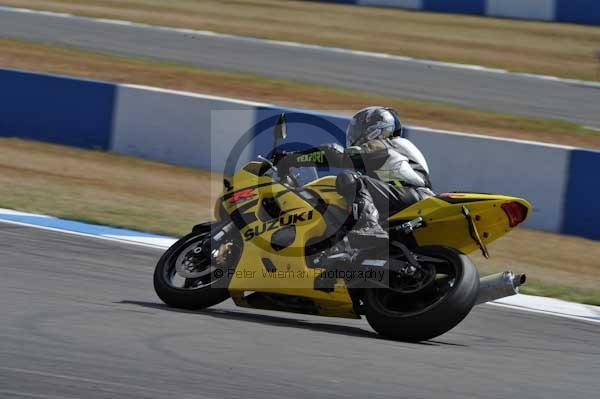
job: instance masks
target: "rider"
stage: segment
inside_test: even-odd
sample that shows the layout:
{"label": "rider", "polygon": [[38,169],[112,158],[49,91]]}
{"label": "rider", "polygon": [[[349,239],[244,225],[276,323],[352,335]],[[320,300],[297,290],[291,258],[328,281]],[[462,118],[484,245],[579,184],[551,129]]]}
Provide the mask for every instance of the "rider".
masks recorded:
{"label": "rider", "polygon": [[353,229],[348,236],[351,242],[369,242],[371,238],[387,240],[388,234],[380,224],[380,212],[385,213],[385,217],[399,211],[420,200],[435,195],[431,190],[428,165],[423,155],[413,143],[402,137],[403,127],[396,111],[390,108],[374,106],[362,109],[351,118],[346,133],[346,148],[336,144],[328,144],[307,150],[285,153],[280,161],[288,166],[301,166],[312,165],[354,169],[340,173],[336,181],[337,192],[352,204],[352,210],[356,222]]}

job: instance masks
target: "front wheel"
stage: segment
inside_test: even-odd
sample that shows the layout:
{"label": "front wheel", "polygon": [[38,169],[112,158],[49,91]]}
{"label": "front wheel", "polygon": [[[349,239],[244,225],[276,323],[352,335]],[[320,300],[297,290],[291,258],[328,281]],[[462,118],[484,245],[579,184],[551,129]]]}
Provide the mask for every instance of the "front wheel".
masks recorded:
{"label": "front wheel", "polygon": [[373,329],[383,336],[394,339],[413,342],[428,340],[443,334],[458,325],[468,314],[476,303],[479,287],[479,273],[467,256],[453,249],[439,246],[421,247],[415,251],[420,264],[435,273],[435,278],[419,291],[394,288],[394,282],[390,280],[390,288],[377,288],[365,290],[363,300],[366,318]]}
{"label": "front wheel", "polygon": [[224,240],[214,247],[210,243],[211,227],[208,223],[203,229],[191,233],[182,238],[167,250],[159,260],[154,273],[154,287],[157,294],[164,303],[173,307],[196,310],[210,307],[222,302],[229,298],[229,293],[227,288],[229,267],[235,261],[237,248],[232,240]]}

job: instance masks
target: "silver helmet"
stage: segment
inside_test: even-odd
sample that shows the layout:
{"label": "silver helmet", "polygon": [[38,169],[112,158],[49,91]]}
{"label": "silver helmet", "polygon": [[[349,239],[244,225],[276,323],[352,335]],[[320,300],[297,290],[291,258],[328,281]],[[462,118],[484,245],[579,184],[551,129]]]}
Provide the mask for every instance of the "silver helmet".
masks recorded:
{"label": "silver helmet", "polygon": [[398,115],[395,110],[385,107],[373,106],[362,109],[353,116],[349,123],[346,133],[346,142],[347,146],[354,146],[361,145],[371,140],[379,138],[386,138],[394,136],[402,136],[403,128]]}

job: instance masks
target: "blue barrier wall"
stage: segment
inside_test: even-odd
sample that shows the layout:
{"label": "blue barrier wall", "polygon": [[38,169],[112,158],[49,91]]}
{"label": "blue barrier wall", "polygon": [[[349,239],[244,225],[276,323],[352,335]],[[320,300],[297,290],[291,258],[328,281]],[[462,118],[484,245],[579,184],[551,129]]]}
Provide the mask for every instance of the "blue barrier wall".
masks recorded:
{"label": "blue barrier wall", "polygon": [[305,0],[310,1],[368,6],[380,6],[421,10],[435,12],[465,14],[526,19],[600,25],[600,0],[595,0]]}
{"label": "blue barrier wall", "polygon": [[563,22],[571,22],[576,23],[600,25],[600,1],[596,0],[558,0],[556,4],[556,16],[555,20]]}
{"label": "blue barrier wall", "polygon": [[[289,113],[289,140],[288,149],[298,148],[335,141],[343,143],[348,117],[203,95],[129,85],[119,85],[47,75],[0,69],[0,135],[28,138],[87,148],[98,148],[170,163],[214,170],[218,172],[229,171],[271,148],[271,128],[281,112]],[[432,179],[437,190],[465,190],[495,192],[516,195],[532,200],[534,211],[527,223],[528,227],[600,239],[600,151],[587,150],[422,128],[408,127],[406,136],[420,147],[428,159],[432,170]],[[236,165],[227,169],[228,156]],[[243,135],[248,132],[250,139],[246,144]]]}
{"label": "blue barrier wall", "polygon": [[423,0],[423,5],[422,9],[435,12],[468,14],[483,15],[486,7],[485,0],[450,0],[452,1],[444,0]]}
{"label": "blue barrier wall", "polygon": [[600,151],[574,149],[571,153],[569,179],[566,196],[565,207],[563,214],[563,222],[562,231],[567,234],[579,235],[595,239],[600,241]]}
{"label": "blue barrier wall", "polygon": [[101,149],[107,150],[110,145],[111,127],[116,85],[107,83],[68,78],[64,77],[0,69],[0,136],[16,136],[86,148]]}

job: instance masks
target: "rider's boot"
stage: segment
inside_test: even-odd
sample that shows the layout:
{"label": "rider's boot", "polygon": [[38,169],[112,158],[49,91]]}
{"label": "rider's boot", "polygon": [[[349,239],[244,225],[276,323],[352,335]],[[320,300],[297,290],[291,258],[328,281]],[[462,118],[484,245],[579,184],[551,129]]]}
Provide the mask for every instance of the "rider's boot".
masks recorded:
{"label": "rider's boot", "polygon": [[352,206],[353,214],[356,222],[353,228],[348,234],[348,239],[351,246],[355,248],[378,247],[387,246],[389,238],[387,231],[383,229],[379,222],[379,213],[373,202],[371,195],[367,192],[359,192]]}

